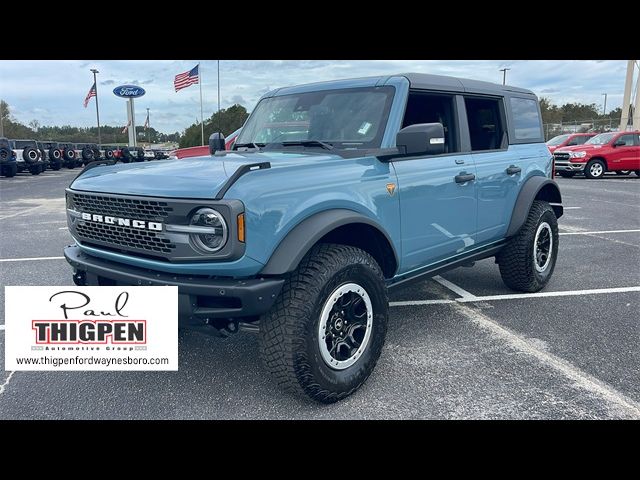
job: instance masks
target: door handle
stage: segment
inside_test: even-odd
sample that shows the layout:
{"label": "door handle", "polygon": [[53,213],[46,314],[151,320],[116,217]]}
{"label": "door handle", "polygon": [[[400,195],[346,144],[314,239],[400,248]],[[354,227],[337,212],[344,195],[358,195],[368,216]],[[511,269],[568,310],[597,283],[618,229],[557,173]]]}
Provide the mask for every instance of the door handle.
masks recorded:
{"label": "door handle", "polygon": [[460,184],[469,182],[475,180],[475,176],[476,175],[463,172],[460,174],[455,176],[455,182]]}
{"label": "door handle", "polygon": [[521,173],[521,168],[513,165],[512,165],[506,169],[506,173],[509,175],[513,175]]}

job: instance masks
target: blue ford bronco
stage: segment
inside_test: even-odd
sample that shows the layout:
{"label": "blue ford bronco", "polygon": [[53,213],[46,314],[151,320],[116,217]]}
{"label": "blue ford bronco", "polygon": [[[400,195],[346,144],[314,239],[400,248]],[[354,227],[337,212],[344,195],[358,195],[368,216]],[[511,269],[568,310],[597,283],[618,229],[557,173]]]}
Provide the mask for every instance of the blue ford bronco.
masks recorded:
{"label": "blue ford bronco", "polygon": [[537,97],[529,90],[471,80],[422,74],[404,74],[311,84],[277,89],[263,96],[244,125],[232,151],[224,151],[224,136],[215,133],[210,140],[211,156],[111,166],[105,161],[89,164],[66,191],[69,230],[76,243],[64,250],[77,285],[178,285],[180,324],[225,335],[246,329],[258,332],[262,360],[280,385],[321,402],[330,403],[352,394],[369,377],[382,351],[387,327],[389,290],[480,259],[495,257],[505,284],[516,291],[533,292],[545,287],[553,272],[558,252],[558,219],[563,213],[558,185],[552,180],[552,158],[544,142]]}

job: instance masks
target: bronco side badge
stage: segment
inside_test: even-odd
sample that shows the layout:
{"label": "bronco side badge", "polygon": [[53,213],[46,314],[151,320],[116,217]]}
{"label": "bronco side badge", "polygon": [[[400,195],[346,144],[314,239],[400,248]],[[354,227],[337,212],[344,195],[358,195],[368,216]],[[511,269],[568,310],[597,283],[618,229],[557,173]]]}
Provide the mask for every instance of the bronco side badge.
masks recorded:
{"label": "bronco side badge", "polygon": [[393,196],[395,192],[396,186],[394,183],[388,183],[386,186],[386,188],[390,196]]}

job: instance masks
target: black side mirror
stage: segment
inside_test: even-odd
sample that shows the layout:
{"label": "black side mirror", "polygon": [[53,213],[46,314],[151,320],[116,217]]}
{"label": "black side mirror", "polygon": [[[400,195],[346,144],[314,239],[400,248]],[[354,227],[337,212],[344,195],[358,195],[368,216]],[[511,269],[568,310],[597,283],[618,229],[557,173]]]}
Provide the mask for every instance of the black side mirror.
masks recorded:
{"label": "black side mirror", "polygon": [[618,147],[627,145],[626,144],[626,142],[622,140],[617,140],[613,145],[613,147]]}
{"label": "black side mirror", "polygon": [[212,134],[209,138],[209,149],[211,154],[215,154],[216,151],[221,151],[225,150],[225,138],[223,134],[218,132]]}
{"label": "black side mirror", "polygon": [[426,123],[424,124],[416,124],[405,127],[398,132],[396,138],[396,145],[400,154],[407,155],[436,155],[445,153],[445,142],[444,129],[442,123]]}

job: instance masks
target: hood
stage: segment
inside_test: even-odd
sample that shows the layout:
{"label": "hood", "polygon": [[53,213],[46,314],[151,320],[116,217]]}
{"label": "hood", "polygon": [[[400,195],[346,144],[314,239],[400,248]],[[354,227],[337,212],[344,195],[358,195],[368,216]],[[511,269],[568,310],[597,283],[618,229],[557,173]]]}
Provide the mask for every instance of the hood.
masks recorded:
{"label": "hood", "polygon": [[231,175],[242,165],[263,162],[270,162],[272,168],[283,168],[289,166],[341,159],[338,155],[301,152],[292,153],[274,152],[263,152],[255,153],[235,152],[224,155],[195,157],[178,160],[166,160],[95,167],[82,175],[69,186],[74,190],[159,197],[184,198],[213,198]]}
{"label": "hood", "polygon": [[582,145],[567,146],[565,147],[557,148],[554,153],[564,152],[579,151],[589,151],[599,149],[606,145],[600,145],[584,144]]}

